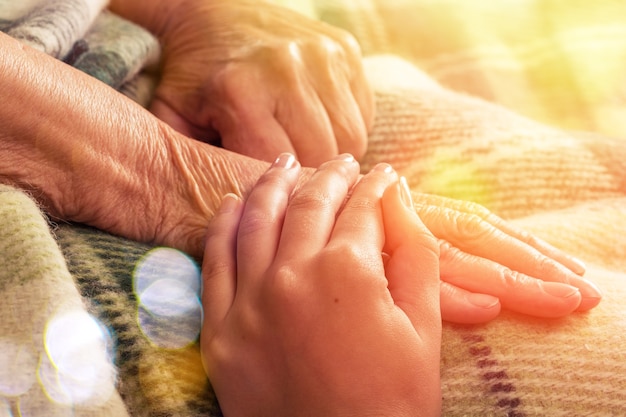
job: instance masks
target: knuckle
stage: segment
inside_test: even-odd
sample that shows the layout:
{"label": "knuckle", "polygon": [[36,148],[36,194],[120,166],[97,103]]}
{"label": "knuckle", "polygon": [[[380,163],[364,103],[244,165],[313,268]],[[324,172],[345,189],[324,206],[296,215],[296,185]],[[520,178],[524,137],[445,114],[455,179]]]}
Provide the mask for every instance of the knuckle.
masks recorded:
{"label": "knuckle", "polygon": [[[355,245],[354,242],[345,242],[341,241],[328,246],[325,250],[321,262],[330,271],[334,271],[335,276],[366,276],[371,273],[368,267],[367,257],[361,245]],[[336,261],[340,259],[340,264]]]}
{"label": "knuckle", "polygon": [[326,190],[318,189],[303,189],[293,197],[289,205],[289,209],[300,210],[326,210],[332,206],[332,198]]}
{"label": "knuckle", "polygon": [[202,268],[202,276],[204,281],[209,281],[215,279],[222,279],[223,276],[227,276],[233,273],[231,265],[224,257],[220,256],[215,256],[211,254],[205,256],[204,262]]}
{"label": "knuckle", "polygon": [[345,31],[341,31],[338,36],[341,43],[348,54],[353,56],[360,59],[362,53],[360,46],[356,38],[349,32]]}
{"label": "knuckle", "polygon": [[441,264],[451,264],[459,259],[462,255],[461,251],[453,246],[448,242],[443,240],[439,240],[438,243],[439,256]]}
{"label": "knuckle", "polygon": [[311,297],[310,287],[306,282],[298,278],[302,276],[295,267],[288,263],[283,263],[274,270],[269,279],[265,281],[261,296],[265,303],[271,305],[278,321],[282,319],[289,320],[301,316],[303,303],[309,302]]}
{"label": "knuckle", "polygon": [[365,196],[359,196],[353,195],[349,200],[345,208],[357,213],[357,217],[359,213],[368,214],[377,211],[379,205],[378,200],[374,201],[370,198]]}
{"label": "knuckle", "polygon": [[263,231],[273,226],[276,221],[276,216],[269,212],[264,210],[256,209],[252,208],[247,211],[245,216],[241,219],[238,232],[241,237],[252,235]]}
{"label": "knuckle", "polygon": [[523,289],[529,285],[531,279],[527,276],[517,271],[515,271],[505,267],[502,267],[501,272],[501,279],[506,292],[510,292],[509,291],[513,292],[519,289]]}
{"label": "knuckle", "polygon": [[490,229],[480,216],[473,214],[461,214],[456,216],[455,222],[457,230],[461,238],[467,239],[469,241],[478,242],[488,238],[491,233]]}

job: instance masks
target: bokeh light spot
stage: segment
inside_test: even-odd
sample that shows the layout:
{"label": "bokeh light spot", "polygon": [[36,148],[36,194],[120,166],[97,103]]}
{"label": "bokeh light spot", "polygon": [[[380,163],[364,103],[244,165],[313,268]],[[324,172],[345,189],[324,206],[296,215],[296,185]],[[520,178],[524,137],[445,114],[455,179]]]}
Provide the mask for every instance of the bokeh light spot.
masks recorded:
{"label": "bokeh light spot", "polygon": [[157,248],[148,252],[138,263],[133,275],[133,286],[138,302],[138,322],[142,331],[151,342],[160,347],[171,349],[180,349],[194,342],[199,335],[202,319],[202,308],[199,296],[201,287],[201,277],[199,268],[193,260],[181,252],[170,248]]}
{"label": "bokeh light spot", "polygon": [[74,405],[86,404],[91,405],[99,405],[107,401],[113,393],[115,384],[116,372],[112,362],[112,342],[108,333],[99,322],[83,310],[76,310],[55,315],[49,322],[45,331],[44,340],[47,355],[42,355],[38,370],[38,377],[43,389],[49,398],[59,404]]}

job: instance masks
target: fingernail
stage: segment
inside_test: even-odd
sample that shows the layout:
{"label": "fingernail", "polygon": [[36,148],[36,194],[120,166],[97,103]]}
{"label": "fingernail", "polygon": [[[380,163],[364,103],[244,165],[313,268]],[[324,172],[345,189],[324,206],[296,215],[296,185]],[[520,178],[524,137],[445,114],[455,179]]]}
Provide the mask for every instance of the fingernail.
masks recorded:
{"label": "fingernail", "polygon": [[240,201],[239,197],[232,193],[227,193],[223,198],[218,211],[221,214],[225,214],[233,212],[237,207]]}
{"label": "fingernail", "polygon": [[579,309],[585,311],[597,306],[603,297],[602,291],[592,282],[586,279],[582,279],[586,285],[581,288],[581,293],[583,298]]}
{"label": "fingernail", "polygon": [[283,153],[277,157],[272,166],[280,168],[289,169],[295,166],[296,162],[296,159],[294,155],[289,153]]}
{"label": "fingernail", "polygon": [[342,160],[342,161],[350,163],[355,161],[355,160],[354,156],[348,153],[346,153],[338,155],[332,159],[337,160]]}
{"label": "fingernail", "polygon": [[579,292],[578,288],[565,284],[554,282],[542,282],[542,287],[545,292],[553,296],[561,298],[568,298],[580,293]]}
{"label": "fingernail", "polygon": [[499,298],[485,294],[471,293],[467,295],[467,300],[472,304],[478,307],[487,309],[495,307],[499,302]]}
{"label": "fingernail", "polygon": [[583,281],[587,286],[584,291],[585,295],[586,296],[594,298],[602,298],[602,292],[598,286],[593,282],[587,279],[583,279]]}
{"label": "fingernail", "polygon": [[586,271],[586,264],[581,260],[577,258],[573,257],[569,258],[573,263],[575,267],[576,268],[572,271],[578,275],[583,276]]}
{"label": "fingernail", "polygon": [[394,170],[392,166],[390,164],[386,163],[378,163],[373,169],[373,171],[382,172],[389,174],[393,172]]}
{"label": "fingernail", "polygon": [[413,202],[410,190],[406,179],[403,175],[399,180],[400,192],[401,198],[403,203],[407,208],[412,209],[413,209]]}

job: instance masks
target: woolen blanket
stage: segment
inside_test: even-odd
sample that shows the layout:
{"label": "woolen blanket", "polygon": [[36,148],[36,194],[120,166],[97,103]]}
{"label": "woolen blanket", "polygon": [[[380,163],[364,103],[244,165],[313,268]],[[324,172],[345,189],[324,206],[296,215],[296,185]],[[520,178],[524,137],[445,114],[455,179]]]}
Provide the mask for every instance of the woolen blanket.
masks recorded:
{"label": "woolen blanket", "polygon": [[[377,115],[363,169],[385,160],[409,179],[417,204],[434,204],[432,194],[478,202],[499,215],[583,259],[588,265],[587,277],[603,288],[605,297],[594,311],[557,320],[538,320],[505,311],[496,321],[481,326],[444,325],[442,355],[443,416],[626,416],[626,198],[626,126],[623,101],[626,60],[626,6],[619,2],[506,1],[296,0],[281,2],[313,17],[352,31],[363,47],[366,71],[376,93]],[[0,415],[49,416],[217,416],[222,415],[201,367],[198,345],[197,267],[183,254],[130,241],[82,225],[51,224],[30,197],[17,189],[1,186],[0,197]],[[103,10],[104,0],[0,1],[0,30],[92,75],[144,105],[148,104],[160,48],[149,33]],[[172,281],[185,281],[185,287],[170,287]],[[169,289],[170,299],[161,296],[163,288]]]}

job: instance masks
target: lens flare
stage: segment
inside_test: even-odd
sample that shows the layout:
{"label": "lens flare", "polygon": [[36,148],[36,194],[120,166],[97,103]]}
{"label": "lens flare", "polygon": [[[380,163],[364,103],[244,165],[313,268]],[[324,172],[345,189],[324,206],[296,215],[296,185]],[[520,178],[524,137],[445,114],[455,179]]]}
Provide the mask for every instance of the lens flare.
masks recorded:
{"label": "lens flare", "polygon": [[199,269],[194,261],[179,251],[169,248],[156,248],[147,253],[138,264],[134,272],[133,285],[138,302],[138,322],[143,333],[156,345],[163,348],[174,349],[182,348],[194,342],[199,335],[202,318],[202,308],[199,296],[201,285],[201,277]]}
{"label": "lens flare", "polygon": [[41,355],[37,374],[41,385],[48,397],[53,401],[59,404],[70,405],[100,405],[107,401],[114,392],[115,386],[116,372],[112,362],[112,342],[108,333],[99,322],[83,310],[76,310],[55,315],[49,322],[45,331],[44,340],[47,355]]}

